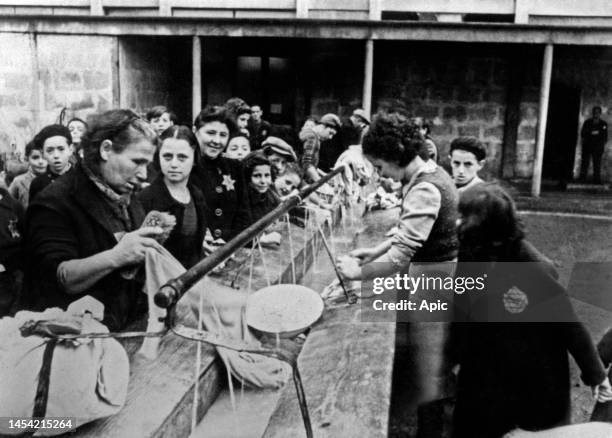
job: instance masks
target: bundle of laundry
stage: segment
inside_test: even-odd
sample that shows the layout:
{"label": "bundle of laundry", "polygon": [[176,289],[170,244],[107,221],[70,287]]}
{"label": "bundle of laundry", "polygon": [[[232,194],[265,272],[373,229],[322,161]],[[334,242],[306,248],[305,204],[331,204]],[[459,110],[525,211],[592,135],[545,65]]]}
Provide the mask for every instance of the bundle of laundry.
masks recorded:
{"label": "bundle of laundry", "polygon": [[[126,400],[129,375],[129,362],[127,354],[122,345],[112,338],[84,339],[51,341],[55,336],[68,334],[107,333],[108,329],[93,317],[91,313],[74,314],[71,309],[64,311],[57,307],[40,312],[21,311],[13,317],[6,317],[0,320],[0,417],[44,418],[59,417],[68,417],[73,420],[72,427],[77,427],[89,422],[115,414],[122,408]],[[23,429],[10,429],[8,422],[0,422],[0,434],[17,435],[23,433]],[[67,429],[39,429],[33,436],[52,436],[64,433]]]}

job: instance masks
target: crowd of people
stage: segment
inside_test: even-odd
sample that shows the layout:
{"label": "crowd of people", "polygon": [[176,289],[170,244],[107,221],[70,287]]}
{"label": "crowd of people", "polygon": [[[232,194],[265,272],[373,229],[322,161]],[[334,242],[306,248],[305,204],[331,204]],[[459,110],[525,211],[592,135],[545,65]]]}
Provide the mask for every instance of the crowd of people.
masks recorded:
{"label": "crowd of people", "polygon": [[[27,171],[10,177],[0,192],[0,318],[19,309],[41,310],[51,307],[64,307],[87,294],[105,304],[104,324],[111,330],[121,330],[144,315],[147,303],[137,276],[129,274],[144,260],[147,249],[162,246],[160,236],[167,232],[162,245],[187,269],[270,211],[298,188],[317,181],[341,159],[354,153],[375,170],[382,186],[395,190],[389,181],[400,182],[401,214],[393,236],[372,248],[359,248],[340,258],[337,266],[344,279],[357,280],[379,277],[405,270],[412,276],[428,275],[434,262],[437,271],[455,275],[458,261],[479,261],[488,275],[505,279],[487,299],[496,299],[515,286],[535,302],[543,290],[565,299],[569,314],[574,315],[563,288],[556,283],[553,263],[527,242],[511,198],[499,186],[483,181],[478,174],[486,163],[487,149],[476,137],[459,137],[450,144],[450,175],[439,163],[439,153],[425,121],[408,118],[399,112],[381,113],[373,121],[363,109],[356,109],[344,125],[335,113],[308,119],[297,135],[297,143],[263,119],[262,108],[232,97],[222,106],[206,106],[189,125],[180,124],[175,115],[163,105],[150,109],[144,118],[129,110],[110,110],[85,121],[73,118],[66,126],[56,124],[43,127],[26,146]],[[459,364],[455,433],[457,437],[497,437],[518,426],[532,431],[566,423],[569,410],[569,383],[567,351],[578,361],[584,382],[596,389],[600,401],[612,400],[612,389],[589,335],[575,316],[561,325],[511,324],[461,326],[452,337],[446,323],[432,323],[425,328],[431,333],[411,339],[416,346],[425,338],[434,354],[411,370],[421,382],[422,401],[439,397],[441,384],[453,366]],[[158,226],[141,226],[149,211],[167,212],[176,220],[170,232]],[[505,275],[498,262],[532,262],[521,275]],[[478,321],[478,309],[500,303],[469,303],[464,317]],[[329,201],[315,193],[308,201],[322,210],[333,208]],[[458,346],[451,359],[448,353],[449,338]],[[329,141],[341,137],[345,143],[334,150]],[[522,282],[526,278],[539,280],[535,285]],[[348,145],[359,145],[356,153]]]}
{"label": "crowd of people", "polygon": [[[249,106],[241,98],[231,98],[223,105],[205,107],[191,124],[180,124],[173,112],[164,106],[154,106],[142,117],[129,110],[113,110],[93,116],[88,123],[75,117],[65,125],[54,124],[43,127],[25,147],[26,168],[20,163],[0,183],[1,202],[5,206],[0,217],[3,238],[0,244],[0,280],[4,286],[0,293],[0,317],[22,308],[39,310],[53,306],[64,307],[85,294],[91,295],[105,304],[107,316],[105,323],[112,329],[122,329],[144,311],[136,282],[124,274],[129,267],[141,263],[146,249],[160,244],[162,231],[157,227],[141,227],[145,215],[151,211],[167,212],[177,221],[163,244],[187,269],[274,208],[285,198],[307,183],[319,179],[322,173],[318,168],[321,143],[332,139],[342,126],[338,115],[326,114],[319,119],[309,118],[295,138],[302,138],[303,144],[292,147],[293,137],[282,138],[283,131],[263,119],[260,105]],[[332,209],[329,202],[315,194],[308,201],[319,209]],[[354,126],[356,138],[362,135],[364,122]],[[362,109],[360,118],[369,122]]]}

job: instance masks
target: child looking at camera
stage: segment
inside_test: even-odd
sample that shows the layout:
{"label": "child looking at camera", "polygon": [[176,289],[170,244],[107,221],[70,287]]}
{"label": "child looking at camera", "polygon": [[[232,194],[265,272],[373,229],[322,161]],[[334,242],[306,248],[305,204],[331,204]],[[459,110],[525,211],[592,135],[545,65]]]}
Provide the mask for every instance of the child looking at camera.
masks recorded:
{"label": "child looking at camera", "polygon": [[251,149],[249,140],[246,136],[242,134],[238,134],[230,139],[223,155],[224,157],[241,161],[251,152]]}
{"label": "child looking at camera", "polygon": [[[245,174],[249,187],[249,197],[252,222],[256,222],[279,205],[280,201],[272,189],[271,191],[274,171],[270,162],[263,152],[259,150],[251,153],[244,159]],[[260,238],[261,243],[265,245],[280,245],[280,233],[272,231],[275,227],[273,226],[268,228]]]}

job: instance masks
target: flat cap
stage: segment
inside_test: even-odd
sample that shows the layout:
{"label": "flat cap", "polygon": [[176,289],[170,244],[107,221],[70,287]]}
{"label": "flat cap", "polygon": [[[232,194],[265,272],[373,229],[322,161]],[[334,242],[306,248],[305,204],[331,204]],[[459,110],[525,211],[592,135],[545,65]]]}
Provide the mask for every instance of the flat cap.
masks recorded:
{"label": "flat cap", "polygon": [[328,113],[328,114],[323,115],[320,120],[319,123],[336,129],[340,129],[341,125],[341,121],[337,115],[332,113]]}
{"label": "flat cap", "polygon": [[265,155],[269,155],[272,153],[276,153],[284,157],[291,162],[297,162],[297,157],[293,148],[286,142],[280,138],[272,136],[265,138],[262,144],[262,148]]}

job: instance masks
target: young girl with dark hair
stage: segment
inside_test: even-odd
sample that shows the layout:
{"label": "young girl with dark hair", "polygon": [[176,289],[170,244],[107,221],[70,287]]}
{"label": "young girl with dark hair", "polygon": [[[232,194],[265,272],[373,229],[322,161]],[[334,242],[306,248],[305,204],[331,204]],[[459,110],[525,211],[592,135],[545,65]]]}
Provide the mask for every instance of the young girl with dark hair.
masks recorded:
{"label": "young girl with dark hair", "polygon": [[[272,165],[270,161],[262,151],[258,150],[251,153],[244,159],[245,173],[249,186],[250,211],[253,223],[263,217],[275,208],[280,204],[280,199],[273,189],[273,181],[276,177],[276,170]],[[276,246],[280,245],[281,234],[277,231],[280,229],[280,222],[276,222],[268,227],[264,233],[260,237],[261,244],[265,246]]]}
{"label": "young girl with dark hair", "polygon": [[185,126],[174,125],[166,129],[161,136],[161,145],[156,155],[161,173],[152,184],[140,192],[138,198],[146,212],[154,210],[168,213],[174,216],[177,222],[163,246],[184,266],[188,269],[199,261],[203,255],[202,245],[206,226],[206,206],[203,194],[199,189],[189,182],[189,178],[196,161],[198,146],[197,140],[191,130]]}
{"label": "young girl with dark hair", "polygon": [[460,366],[457,391],[457,402],[454,414],[454,438],[488,438],[499,437],[516,428],[534,431],[550,428],[568,423],[570,411],[570,383],[568,353],[572,354],[582,373],[582,380],[606,397],[612,396],[609,382],[587,331],[575,314],[566,290],[552,278],[546,266],[525,247],[524,233],[512,199],[504,190],[495,184],[482,183],[464,191],[459,204],[460,220],[459,231],[460,247],[458,277],[486,277],[486,290],[476,293],[466,293],[456,298],[455,304],[465,322],[455,327],[453,339]]}
{"label": "young girl with dark hair", "polygon": [[254,151],[246,157],[244,161],[246,178],[249,185],[249,193],[251,216],[253,222],[257,221],[278,205],[280,201],[271,188],[276,175],[275,170],[272,166],[269,160],[262,151]]}

